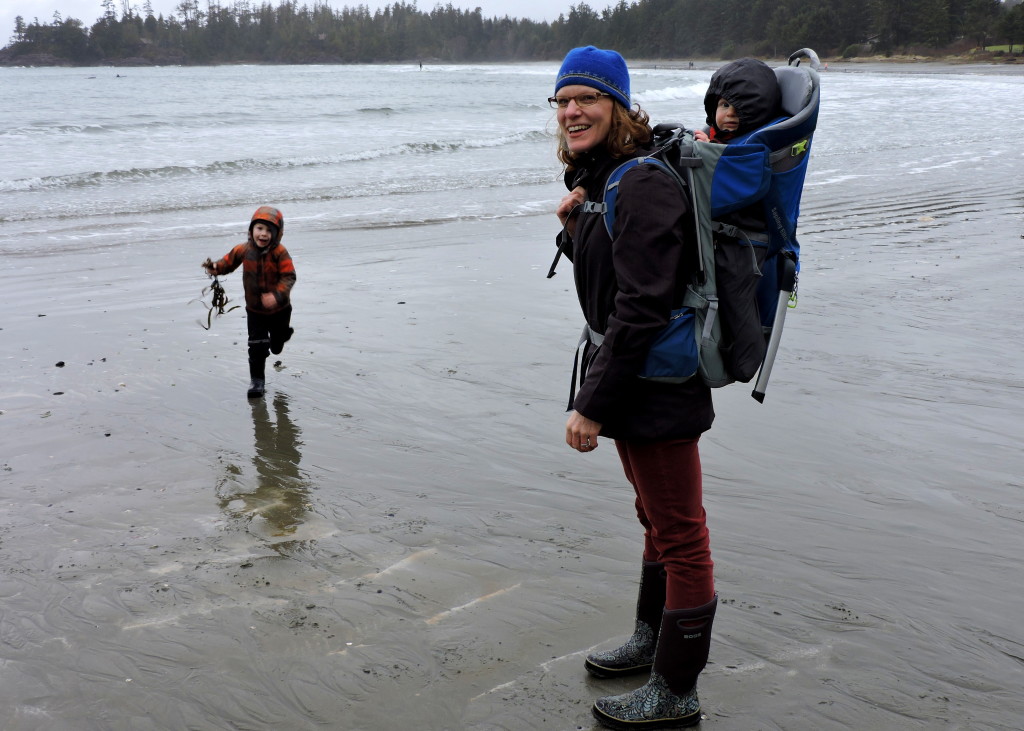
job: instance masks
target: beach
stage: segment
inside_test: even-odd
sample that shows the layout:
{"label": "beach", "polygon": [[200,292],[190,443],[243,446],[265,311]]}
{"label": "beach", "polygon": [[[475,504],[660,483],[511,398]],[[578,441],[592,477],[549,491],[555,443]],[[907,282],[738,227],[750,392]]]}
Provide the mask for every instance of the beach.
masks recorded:
{"label": "beach", "polygon": [[[630,630],[641,541],[612,444],[583,457],[563,444],[564,401],[578,318],[568,266],[548,281],[552,222],[539,217],[490,225],[462,223],[367,232],[341,246],[329,236],[290,235],[300,277],[294,295],[296,335],[269,374],[266,399],[246,401],[242,311],[223,314],[206,332],[199,261],[224,246],[217,239],[164,247],[147,259],[99,257],[94,252],[22,258],[4,297],[8,377],[3,409],[4,699],[10,729],[191,728],[499,729],[590,728],[591,700],[632,683],[589,680],[581,666],[584,653]],[[990,301],[1011,301],[1022,264],[1018,242],[995,245],[974,226],[949,223],[950,247],[931,251],[885,250],[806,277],[763,406],[740,384],[716,392],[717,422],[702,441],[706,497],[720,600],[712,657],[700,684],[708,728],[1012,728],[1020,717],[1017,563],[1024,545],[1020,496],[1020,323],[984,317]],[[989,246],[975,258],[959,253],[973,238]],[[226,277],[228,296],[240,300],[239,281]],[[943,328],[923,327],[940,308]],[[869,316],[888,301],[886,317]]]}
{"label": "beach", "polygon": [[[544,127],[550,70],[539,66],[438,69],[436,106],[425,110],[420,76],[401,68],[261,68],[308,103],[299,119],[238,120],[235,103],[212,106],[249,73],[245,68],[133,70],[128,81],[101,78],[87,95],[73,70],[4,70],[15,82],[55,97],[49,123],[37,105],[0,138],[0,251],[6,264],[0,324],[0,706],[4,731],[284,729],[529,731],[594,729],[593,699],[637,687],[644,679],[597,681],[582,669],[586,652],[615,646],[632,631],[643,536],[611,441],[583,456],[563,443],[573,352],[582,323],[568,260],[547,280],[558,225],[552,211],[563,192]],[[714,391],[717,420],[699,443],[719,605],[708,666],[699,681],[704,730],[1019,729],[1024,714],[1019,565],[1024,545],[1021,275],[1024,268],[1020,118],[1009,119],[1007,133],[977,143],[971,119],[979,100],[1019,101],[1021,76],[866,71],[824,77],[822,114],[802,203],[800,284],[763,405],[741,383]],[[268,362],[266,397],[247,400],[246,331],[242,308],[209,319],[202,262],[239,244],[252,209],[272,200],[285,212],[284,242],[295,259],[294,338]],[[633,92],[663,120],[682,106],[699,108],[701,71],[635,73]],[[328,109],[321,89],[338,75],[367,98]],[[487,128],[471,106],[448,105],[470,88],[491,102]],[[202,114],[175,105],[171,91],[191,86],[205,94]],[[380,105],[375,86],[383,73],[408,85]],[[250,156],[246,139],[274,138],[280,156]],[[84,117],[64,121],[60,95],[76,94]],[[232,307],[243,301],[239,274],[221,277]],[[369,124],[381,133],[366,139],[329,132]],[[140,106],[160,91],[160,113]],[[435,129],[421,121],[448,113]],[[879,135],[880,120],[901,120]]]}

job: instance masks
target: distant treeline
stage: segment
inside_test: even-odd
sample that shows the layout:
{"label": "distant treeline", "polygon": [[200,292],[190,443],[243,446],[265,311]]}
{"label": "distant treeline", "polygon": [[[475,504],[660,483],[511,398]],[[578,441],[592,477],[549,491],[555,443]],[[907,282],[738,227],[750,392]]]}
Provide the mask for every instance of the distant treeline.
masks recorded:
{"label": "distant treeline", "polygon": [[364,6],[337,10],[318,0],[311,7],[285,0],[276,7],[241,0],[225,5],[213,0],[182,0],[173,16],[154,15],[148,0],[142,10],[122,0],[120,15],[114,0],[103,0],[104,14],[90,26],[55,12],[50,23],[18,17],[9,45],[0,50],[0,63],[63,63],[84,65],[103,63],[208,64],[242,62],[298,63],[444,61],[448,62],[557,59],[574,46],[590,44],[617,49],[629,58],[736,57],[740,55],[779,56],[806,46],[824,56],[908,53],[923,53],[958,43],[967,48],[999,42],[1010,46],[1024,42],[1024,7],[1019,0],[744,0],[624,0],[600,13],[581,2],[550,23],[508,17],[484,19],[480,12],[439,5],[429,12],[419,10],[414,3],[398,2],[372,13]]}

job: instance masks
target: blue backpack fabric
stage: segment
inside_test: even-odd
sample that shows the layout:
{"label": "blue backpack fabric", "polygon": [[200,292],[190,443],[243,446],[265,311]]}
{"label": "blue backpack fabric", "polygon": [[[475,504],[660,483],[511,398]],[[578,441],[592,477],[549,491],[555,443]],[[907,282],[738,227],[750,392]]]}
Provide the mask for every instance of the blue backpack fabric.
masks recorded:
{"label": "blue backpack fabric", "polygon": [[[812,49],[802,49],[790,57],[788,66],[774,69],[782,94],[783,117],[725,145],[698,141],[682,125],[664,124],[655,127],[656,152],[624,162],[609,175],[602,201],[586,201],[582,211],[602,215],[609,235],[613,237],[617,188],[624,174],[638,165],[651,165],[677,179],[691,203],[698,246],[698,268],[682,302],[651,349],[641,378],[679,384],[698,373],[709,387],[721,387],[737,381],[746,383],[758,376],[752,396],[762,403],[788,307],[795,306],[800,254],[796,234],[800,200],[819,108],[818,58]],[[758,210],[763,226],[742,227],[729,222],[730,213],[753,210]],[[809,58],[812,67],[799,67],[799,58]]]}

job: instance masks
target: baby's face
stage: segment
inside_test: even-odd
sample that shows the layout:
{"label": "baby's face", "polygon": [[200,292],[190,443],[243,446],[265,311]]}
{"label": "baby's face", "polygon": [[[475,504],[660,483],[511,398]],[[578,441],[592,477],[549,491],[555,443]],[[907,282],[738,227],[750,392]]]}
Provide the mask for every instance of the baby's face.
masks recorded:
{"label": "baby's face", "polygon": [[716,126],[719,130],[726,131],[735,131],[739,128],[740,120],[739,116],[735,109],[729,102],[724,99],[719,99],[716,111]]}

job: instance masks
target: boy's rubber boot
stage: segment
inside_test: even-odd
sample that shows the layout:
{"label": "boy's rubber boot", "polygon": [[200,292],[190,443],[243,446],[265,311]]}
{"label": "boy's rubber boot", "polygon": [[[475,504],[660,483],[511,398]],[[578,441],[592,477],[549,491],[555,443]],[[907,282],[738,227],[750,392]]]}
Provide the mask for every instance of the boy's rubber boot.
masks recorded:
{"label": "boy's rubber boot", "polygon": [[280,341],[271,341],[270,349],[272,353],[276,355],[281,353],[283,350],[284,344],[290,340],[294,332],[293,328],[289,327],[284,338]]}
{"label": "boy's rubber boot", "polygon": [[717,594],[708,604],[690,609],[664,610],[657,650],[650,679],[644,686],[626,694],[598,698],[593,707],[593,714],[602,725],[619,730],[683,727],[697,725],[702,718],[696,683],[699,675],[706,665],[709,652],[712,625],[717,605]]}
{"label": "boy's rubber boot", "polygon": [[251,379],[247,394],[247,398],[258,398],[263,396],[265,392],[265,358],[258,359],[254,358],[250,358],[249,363],[249,367]]}
{"label": "boy's rubber boot", "polygon": [[599,678],[613,678],[648,672],[653,665],[666,597],[666,582],[667,574],[663,563],[644,560],[643,563],[636,610],[635,627],[632,636],[621,646],[612,650],[591,653],[585,658],[585,669],[592,675]]}

